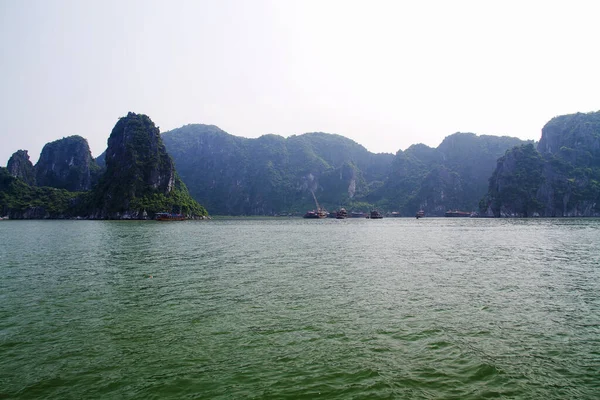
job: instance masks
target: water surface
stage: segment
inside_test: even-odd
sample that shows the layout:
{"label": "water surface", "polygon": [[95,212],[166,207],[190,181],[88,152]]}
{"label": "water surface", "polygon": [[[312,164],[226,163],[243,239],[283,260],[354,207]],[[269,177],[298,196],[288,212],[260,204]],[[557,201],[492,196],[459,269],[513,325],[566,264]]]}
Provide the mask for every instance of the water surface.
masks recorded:
{"label": "water surface", "polygon": [[304,220],[283,218],[263,220],[222,220],[181,222],[89,221],[1,221],[0,231],[0,398],[277,398],[370,399],[374,398],[449,399],[477,399],[491,397],[534,399],[596,398],[600,392],[600,219],[515,220],[463,219]]}

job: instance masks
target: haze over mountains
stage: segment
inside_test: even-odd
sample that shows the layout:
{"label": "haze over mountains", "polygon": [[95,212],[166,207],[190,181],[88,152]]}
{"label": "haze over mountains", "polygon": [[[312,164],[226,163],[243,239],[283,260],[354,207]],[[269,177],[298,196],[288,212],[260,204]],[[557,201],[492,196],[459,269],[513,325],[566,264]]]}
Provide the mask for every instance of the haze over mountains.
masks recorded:
{"label": "haze over mountains", "polygon": [[[77,137],[65,138],[47,145],[35,167],[30,163],[26,152],[18,151],[12,156],[4,175],[15,177],[27,185],[43,185],[73,191],[105,192],[109,181],[115,193],[131,193],[137,182],[123,179],[144,160],[163,160],[158,163],[164,167],[168,156],[177,170],[173,176],[180,176],[192,197],[214,215],[265,215],[300,214],[315,207],[313,192],[321,206],[331,211],[341,207],[362,212],[374,208],[387,212],[396,211],[411,217],[421,208],[429,216],[443,216],[446,210],[478,211],[485,216],[600,216],[600,112],[585,114],[581,113],[553,118],[544,128],[538,145],[516,138],[457,133],[449,136],[435,149],[419,143],[395,154],[371,153],[358,143],[339,135],[316,132],[288,137],[265,135],[254,140],[232,135],[212,125],[192,124],[159,135],[167,153],[157,159],[157,144],[147,147],[145,139],[121,138],[123,148],[135,149],[128,162],[106,172],[106,154],[114,159],[114,153],[105,153],[96,160],[91,159],[85,138]],[[117,218],[125,214],[142,219],[149,202],[137,202],[130,195],[128,202],[135,205],[136,211],[121,207],[120,212],[93,214],[100,218]],[[166,183],[157,181],[161,167],[143,167],[137,176],[156,191]],[[5,214],[12,209],[5,193],[0,199],[0,206]],[[144,131],[153,132],[149,137],[157,135],[159,130],[146,127]],[[97,195],[106,199],[116,196]],[[153,212],[159,212],[154,203]]]}

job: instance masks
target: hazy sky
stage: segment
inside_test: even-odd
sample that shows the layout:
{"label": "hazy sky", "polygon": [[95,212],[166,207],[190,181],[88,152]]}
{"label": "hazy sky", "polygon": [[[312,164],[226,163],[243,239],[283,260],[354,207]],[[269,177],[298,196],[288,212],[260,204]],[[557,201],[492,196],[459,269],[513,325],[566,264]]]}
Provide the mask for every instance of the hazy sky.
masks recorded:
{"label": "hazy sky", "polygon": [[539,140],[542,126],[555,115],[600,110],[600,1],[365,1],[290,0],[130,1],[84,0],[64,1],[0,0],[0,144],[0,165],[5,165],[12,152],[26,148],[35,164],[45,143],[76,133],[88,139],[94,157],[104,151],[109,134],[117,120],[129,111],[148,114],[163,132],[190,123],[214,124],[234,135],[254,137],[273,132],[285,136],[315,131],[343,134],[375,152],[394,152],[419,142],[436,147],[447,135],[460,131]]}

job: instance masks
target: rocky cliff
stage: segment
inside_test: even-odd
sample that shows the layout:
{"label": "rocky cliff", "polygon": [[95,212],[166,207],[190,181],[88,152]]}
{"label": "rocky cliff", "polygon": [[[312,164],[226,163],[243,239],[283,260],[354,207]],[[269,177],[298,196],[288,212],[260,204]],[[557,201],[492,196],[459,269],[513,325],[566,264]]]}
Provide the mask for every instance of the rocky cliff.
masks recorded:
{"label": "rocky cliff", "polygon": [[130,113],[118,121],[110,135],[105,156],[106,170],[99,183],[94,189],[92,195],[94,209],[92,218],[119,219],[123,218],[140,219],[151,218],[155,213],[164,211],[182,213],[192,217],[206,215],[206,210],[190,197],[185,186],[176,173],[173,162],[166,150],[161,138],[159,130],[147,115]]}
{"label": "rocky cliff", "polygon": [[505,155],[497,160],[497,166],[490,179],[488,196],[481,204],[482,211],[489,216],[513,216],[528,217],[538,215],[541,204],[537,201],[537,192],[544,180],[544,160],[531,143],[508,150]]}
{"label": "rocky cliff", "polygon": [[19,150],[14,153],[8,161],[7,166],[8,173],[13,176],[19,178],[23,181],[29,185],[35,185],[35,170],[33,165],[30,160],[27,150]]}
{"label": "rocky cliff", "polygon": [[99,168],[92,157],[87,140],[80,136],[75,135],[54,141],[45,145],[35,166],[36,182],[37,186],[45,186],[64,189],[71,191],[85,191],[90,190],[97,181],[99,172]]}
{"label": "rocky cliff", "polygon": [[500,159],[490,182],[488,194],[481,204],[481,208],[489,214],[497,216],[538,216],[555,217],[600,216],[600,112],[580,113],[555,117],[542,128],[542,136],[536,149],[513,149]]}

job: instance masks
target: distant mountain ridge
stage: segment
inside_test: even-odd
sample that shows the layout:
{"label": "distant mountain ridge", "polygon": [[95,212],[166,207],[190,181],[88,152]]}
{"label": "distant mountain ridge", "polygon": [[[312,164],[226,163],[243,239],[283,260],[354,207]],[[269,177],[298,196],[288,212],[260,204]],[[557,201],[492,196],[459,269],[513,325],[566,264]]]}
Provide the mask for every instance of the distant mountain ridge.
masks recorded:
{"label": "distant mountain ridge", "polygon": [[384,181],[393,154],[373,154],[357,143],[340,135],[320,133],[310,133],[286,138],[275,135],[265,135],[253,140],[231,135],[212,125],[192,124],[162,134],[163,140],[192,196],[207,206],[212,213],[231,215],[273,215],[278,213],[299,212],[315,206],[311,191],[313,191],[322,205],[332,209],[342,204],[362,201],[369,191],[368,182]]}
{"label": "distant mountain ridge", "polygon": [[395,155],[371,153],[358,143],[339,135],[320,133],[309,133],[285,138],[275,135],[266,135],[256,139],[249,139],[231,135],[213,125],[194,124],[163,133],[163,140],[192,196],[205,205],[215,214],[236,215],[272,215],[282,213],[300,213],[315,207],[311,192],[314,192],[320,204],[330,210],[343,207],[365,211],[370,208],[377,208],[387,211],[399,211],[405,215],[414,215],[416,210],[423,209],[430,215],[443,215],[447,209],[476,210],[480,200],[486,192],[489,178],[497,160],[507,149],[526,142],[516,138],[457,133],[449,136],[436,149],[419,144]]}

